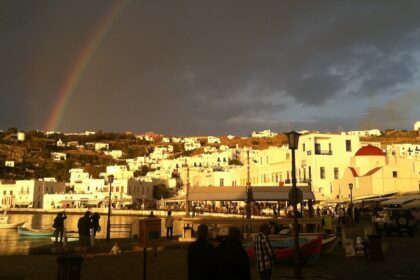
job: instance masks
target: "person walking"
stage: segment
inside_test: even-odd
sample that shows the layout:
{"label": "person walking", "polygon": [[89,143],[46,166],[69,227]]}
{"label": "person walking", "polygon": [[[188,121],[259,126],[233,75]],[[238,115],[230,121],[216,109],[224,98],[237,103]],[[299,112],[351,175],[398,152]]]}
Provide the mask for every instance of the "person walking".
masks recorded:
{"label": "person walking", "polygon": [[257,268],[259,273],[262,280],[270,280],[271,278],[273,263],[275,259],[275,256],[268,238],[268,234],[270,233],[270,229],[267,223],[263,223],[260,227],[260,231],[254,243],[254,251],[256,256]]}
{"label": "person walking", "polygon": [[173,238],[173,227],[174,219],[171,214],[173,213],[170,211],[168,211],[167,217],[165,219],[165,226],[167,230],[166,233],[167,238]]}
{"label": "person walking", "polygon": [[80,254],[85,257],[87,257],[87,253],[88,249],[90,246],[90,231],[92,227],[91,217],[91,213],[88,211],[86,211],[83,217],[81,217],[78,221],[78,228],[80,247]]}
{"label": "person walking", "polygon": [[55,243],[57,243],[58,241],[58,236],[60,236],[59,242],[62,243],[63,242],[64,228],[64,221],[67,217],[64,210],[61,213],[60,211],[54,219],[53,228],[55,228],[54,234],[55,238]]}
{"label": "person walking", "polygon": [[188,276],[188,280],[213,280],[218,278],[217,275],[216,253],[215,249],[212,244],[208,241],[208,226],[205,224],[199,224],[197,231],[197,240],[191,244],[188,248],[187,256]]}
{"label": "person walking", "polygon": [[248,256],[241,242],[241,234],[239,228],[235,227],[230,227],[228,233],[228,237],[223,241],[220,244],[216,249],[218,275],[218,279],[225,280],[236,279],[247,280],[251,280],[250,271],[250,265]]}

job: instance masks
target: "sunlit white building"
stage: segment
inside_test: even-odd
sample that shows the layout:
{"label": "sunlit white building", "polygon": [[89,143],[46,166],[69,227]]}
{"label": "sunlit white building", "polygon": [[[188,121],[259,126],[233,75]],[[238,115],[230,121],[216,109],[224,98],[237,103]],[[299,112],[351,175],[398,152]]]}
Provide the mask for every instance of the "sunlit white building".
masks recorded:
{"label": "sunlit white building", "polygon": [[[363,198],[383,195],[395,193],[403,193],[420,191],[420,175],[416,173],[415,167],[412,159],[402,158],[395,155],[386,155],[382,150],[377,147],[371,146],[364,146],[358,150],[352,158],[348,166],[344,171],[343,175],[340,179],[333,182],[333,195],[336,199],[343,200],[349,200],[351,195],[353,199]],[[352,187],[352,191],[350,191],[350,184]]]}

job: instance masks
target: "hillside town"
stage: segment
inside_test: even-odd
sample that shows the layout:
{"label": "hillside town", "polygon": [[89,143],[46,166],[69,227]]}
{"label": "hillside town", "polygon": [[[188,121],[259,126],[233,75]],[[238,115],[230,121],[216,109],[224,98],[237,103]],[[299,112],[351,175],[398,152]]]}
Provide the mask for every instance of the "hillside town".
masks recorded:
{"label": "hillside town", "polygon": [[[0,208],[35,208],[46,209],[61,208],[108,207],[109,200],[114,208],[121,209],[156,208],[163,201],[184,201],[188,187],[236,187],[249,185],[253,187],[291,187],[291,154],[284,133],[276,133],[269,130],[251,133],[250,137],[239,137],[231,135],[220,137],[211,136],[201,137],[169,137],[153,133],[137,135],[126,133],[132,143],[140,144],[142,152],[134,156],[130,146],[118,149],[118,137],[114,136],[100,141],[91,141],[98,132],[73,133],[45,132],[29,132],[10,130],[2,131],[1,146]],[[301,131],[296,157],[296,174],[298,186],[308,187],[313,193],[317,202],[343,202],[389,195],[420,192],[420,120],[413,125],[413,131],[387,131],[373,130],[326,133],[314,131]],[[36,148],[30,149],[40,139],[48,141],[48,150],[38,150],[63,174],[60,178],[51,173],[49,177],[41,177],[42,173],[30,169],[25,161]],[[82,160],[88,155],[103,158],[92,165]],[[22,169],[25,165],[24,177],[16,176]],[[29,133],[34,140],[29,142]]]}

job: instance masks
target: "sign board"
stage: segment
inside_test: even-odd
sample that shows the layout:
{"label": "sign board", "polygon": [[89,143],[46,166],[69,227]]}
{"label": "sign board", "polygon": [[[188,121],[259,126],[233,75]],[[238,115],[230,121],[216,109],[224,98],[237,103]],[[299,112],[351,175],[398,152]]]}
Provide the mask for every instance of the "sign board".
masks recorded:
{"label": "sign board", "polygon": [[140,247],[146,248],[159,246],[160,244],[161,232],[161,219],[157,218],[146,218],[139,220],[139,243]]}
{"label": "sign board", "polygon": [[289,201],[292,205],[300,203],[303,201],[303,193],[301,189],[297,188],[296,189],[296,196],[295,193],[294,188],[292,188],[289,192],[288,196],[289,200]]}

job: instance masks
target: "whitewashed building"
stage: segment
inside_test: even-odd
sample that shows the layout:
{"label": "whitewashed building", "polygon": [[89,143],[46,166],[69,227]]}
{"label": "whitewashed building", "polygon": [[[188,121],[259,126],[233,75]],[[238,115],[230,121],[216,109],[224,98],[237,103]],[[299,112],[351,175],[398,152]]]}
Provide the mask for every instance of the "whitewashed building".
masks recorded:
{"label": "whitewashed building", "polygon": [[221,142],[220,138],[212,136],[208,136],[207,139],[208,144],[220,144]]}
{"label": "whitewashed building", "polygon": [[349,166],[351,158],[361,146],[358,135],[349,135],[345,133],[335,134],[310,133],[301,136],[299,140],[299,148],[296,152],[296,175],[298,180],[303,182],[310,181],[312,189],[317,200],[325,200],[333,198],[333,192],[332,185],[333,181],[341,178],[345,169]]}
{"label": "whitewashed building", "polygon": [[[350,200],[352,194],[353,201],[359,198],[365,198],[395,193],[403,193],[420,191],[420,175],[417,174],[412,159],[402,158],[391,155],[387,155],[379,148],[372,146],[364,146],[358,150],[352,158],[348,166],[344,171],[342,178],[333,182],[333,196],[338,199],[343,200]],[[350,183],[352,187],[352,191],[350,191]]]}
{"label": "whitewashed building", "polygon": [[44,194],[63,193],[65,190],[65,182],[56,182],[36,180],[18,180],[11,182],[0,182],[0,200],[2,208],[19,207],[43,208],[43,198]]}
{"label": "whitewashed building", "polygon": [[263,130],[265,131],[256,132],[252,132],[251,136],[255,138],[268,138],[273,137],[277,135],[278,134],[270,131],[272,130]]}
{"label": "whitewashed building", "polygon": [[416,121],[414,124],[414,125],[413,129],[414,127],[414,131],[419,131],[420,129],[420,121]]}
{"label": "whitewashed building", "polygon": [[94,147],[96,151],[105,150],[109,150],[109,144],[107,143],[103,143],[97,142]]}

